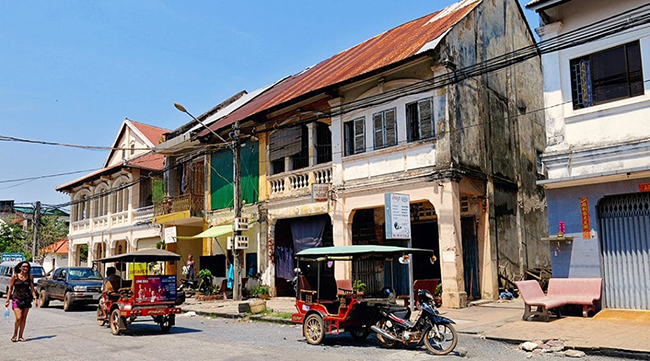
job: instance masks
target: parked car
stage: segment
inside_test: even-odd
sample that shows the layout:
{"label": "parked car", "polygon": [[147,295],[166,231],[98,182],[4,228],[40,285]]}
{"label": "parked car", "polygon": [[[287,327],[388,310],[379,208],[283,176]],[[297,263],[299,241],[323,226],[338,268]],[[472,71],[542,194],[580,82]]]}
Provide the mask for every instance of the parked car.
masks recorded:
{"label": "parked car", "polygon": [[101,295],[102,282],[103,278],[97,270],[89,267],[62,267],[56,269],[47,277],[41,279],[37,285],[37,291],[39,295],[39,303],[41,307],[48,307],[51,299],[63,301],[63,307],[66,312],[71,310],[75,305],[84,304],[97,304]]}
{"label": "parked car", "polygon": [[[16,261],[6,261],[1,263],[0,264],[0,294],[5,295],[7,294],[10,284],[12,275],[13,275],[15,266],[20,262]],[[31,274],[34,280],[35,287],[40,279],[44,276],[44,269],[40,264],[36,263],[30,262],[31,268]]]}

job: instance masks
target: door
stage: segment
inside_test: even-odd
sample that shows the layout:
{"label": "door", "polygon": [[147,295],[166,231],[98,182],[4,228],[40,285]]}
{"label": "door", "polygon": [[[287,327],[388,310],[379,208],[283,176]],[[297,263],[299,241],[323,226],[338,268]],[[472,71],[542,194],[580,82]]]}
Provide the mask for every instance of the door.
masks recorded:
{"label": "door", "polygon": [[604,197],[598,205],[598,215],[600,227],[601,248],[604,282],[603,294],[606,307],[611,308],[650,310],[650,193],[630,194]]}
{"label": "door", "polygon": [[479,278],[478,242],[477,240],[476,227],[476,217],[463,217],[461,220],[462,240],[463,260],[465,284],[465,290],[469,299],[480,299]]}

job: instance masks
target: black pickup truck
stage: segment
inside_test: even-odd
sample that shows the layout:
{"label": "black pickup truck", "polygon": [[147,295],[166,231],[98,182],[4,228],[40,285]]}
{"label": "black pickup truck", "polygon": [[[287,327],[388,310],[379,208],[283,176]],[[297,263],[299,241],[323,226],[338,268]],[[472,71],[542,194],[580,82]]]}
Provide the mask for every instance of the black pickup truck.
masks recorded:
{"label": "black pickup truck", "polygon": [[62,267],[55,269],[52,273],[38,281],[37,286],[37,291],[39,294],[39,306],[48,308],[50,300],[54,299],[63,301],[64,312],[72,309],[75,304],[97,304],[101,295],[101,291],[103,279],[100,273],[96,270],[89,267]]}

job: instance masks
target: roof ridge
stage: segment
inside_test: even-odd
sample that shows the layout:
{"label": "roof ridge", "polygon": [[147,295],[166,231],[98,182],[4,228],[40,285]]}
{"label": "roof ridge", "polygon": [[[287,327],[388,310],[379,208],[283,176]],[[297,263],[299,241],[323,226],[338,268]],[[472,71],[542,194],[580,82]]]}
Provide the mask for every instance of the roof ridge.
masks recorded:
{"label": "roof ridge", "polygon": [[133,120],[127,117],[126,119],[131,122],[135,124],[147,126],[155,128],[169,132],[173,131],[172,130],[158,126],[150,124],[145,123],[138,121]]}

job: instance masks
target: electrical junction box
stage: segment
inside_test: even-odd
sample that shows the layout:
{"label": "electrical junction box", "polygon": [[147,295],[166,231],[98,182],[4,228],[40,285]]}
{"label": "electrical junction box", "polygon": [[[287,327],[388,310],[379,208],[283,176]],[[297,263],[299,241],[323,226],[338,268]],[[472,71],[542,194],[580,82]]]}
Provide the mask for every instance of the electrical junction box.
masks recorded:
{"label": "electrical junction box", "polygon": [[[249,247],[249,240],[248,236],[244,236],[238,235],[240,236],[235,236],[235,248],[239,250],[244,249],[248,249]],[[233,239],[233,237],[228,237],[227,240],[227,249],[230,250],[232,249]]]}
{"label": "electrical junction box", "polygon": [[248,218],[244,217],[234,218],[234,230],[237,231],[247,231],[249,228],[249,222]]}

